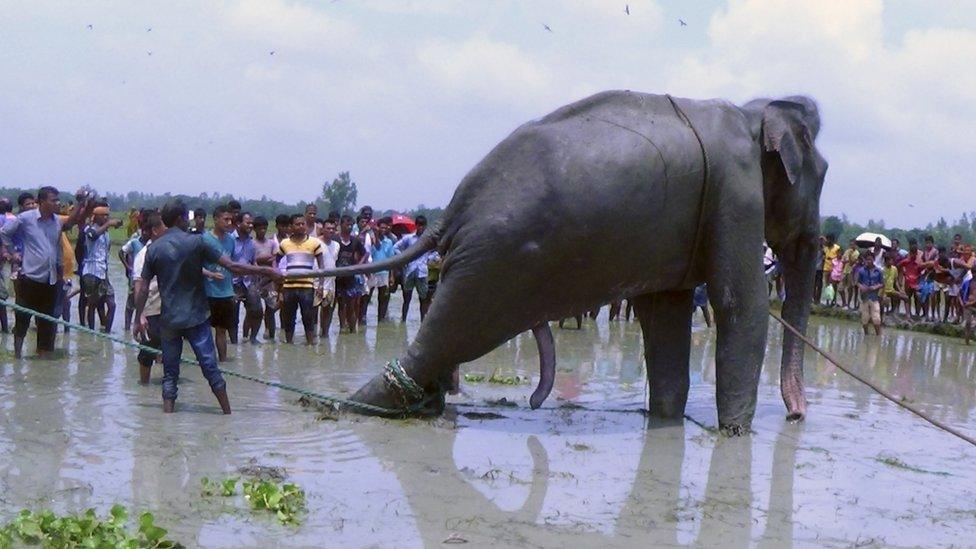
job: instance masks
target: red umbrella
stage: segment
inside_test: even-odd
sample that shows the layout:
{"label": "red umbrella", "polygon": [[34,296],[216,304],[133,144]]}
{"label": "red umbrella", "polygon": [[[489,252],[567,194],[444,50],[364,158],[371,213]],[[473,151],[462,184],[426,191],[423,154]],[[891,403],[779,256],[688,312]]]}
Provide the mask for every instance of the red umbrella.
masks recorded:
{"label": "red umbrella", "polygon": [[405,215],[399,214],[395,214],[391,216],[391,228],[403,230],[406,233],[412,233],[416,231],[416,225],[413,219]]}

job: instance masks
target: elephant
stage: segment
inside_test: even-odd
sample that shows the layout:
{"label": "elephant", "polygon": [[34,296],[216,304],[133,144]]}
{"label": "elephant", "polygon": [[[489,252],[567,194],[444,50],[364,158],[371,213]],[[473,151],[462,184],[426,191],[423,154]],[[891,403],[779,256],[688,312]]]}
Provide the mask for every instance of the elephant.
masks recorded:
{"label": "elephant", "polygon": [[[649,389],[647,410],[658,417],[681,418],[688,398],[692,292],[697,285],[707,282],[716,324],[716,404],[720,428],[731,434],[748,432],[756,407],[759,378],[765,353],[768,305],[762,262],[764,239],[781,258],[787,294],[782,317],[805,334],[811,303],[819,226],[819,200],[828,163],[814,145],[821,123],[816,101],[806,96],[754,100],[740,106],[721,99],[698,100],[629,91],[606,91],[575,102],[517,128],[464,177],[439,222],[402,254],[375,263],[290,274],[294,276],[345,276],[397,268],[436,248],[443,258],[438,292],[413,342],[397,363],[423,393],[404,391],[387,372],[377,375],[352,396],[354,400],[396,410],[412,404],[414,413],[441,414],[454,368],[482,356],[521,332],[533,329],[542,352],[541,381],[532,405],[541,403],[554,376],[555,360],[548,323],[631,296],[642,328]],[[785,331],[781,364],[781,393],[791,422],[805,418],[802,341]]]}

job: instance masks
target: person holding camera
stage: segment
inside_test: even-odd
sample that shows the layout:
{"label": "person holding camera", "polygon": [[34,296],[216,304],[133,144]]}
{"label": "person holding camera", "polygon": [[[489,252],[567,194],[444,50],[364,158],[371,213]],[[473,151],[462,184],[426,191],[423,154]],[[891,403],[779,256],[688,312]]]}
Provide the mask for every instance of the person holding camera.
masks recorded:
{"label": "person holding camera", "polygon": [[[0,232],[0,256],[9,255],[15,237],[23,241],[23,253],[13,253],[12,259],[22,265],[15,284],[16,304],[52,316],[60,316],[54,311],[61,284],[63,262],[62,258],[61,233],[78,223],[84,218],[88,208],[86,191],[80,189],[76,196],[78,206],[64,222],[59,215],[60,207],[59,190],[50,186],[40,187],[37,196],[37,208],[28,210],[11,219],[6,220]],[[39,357],[47,359],[54,350],[56,332],[54,323],[37,318],[37,352]],[[30,314],[17,311],[15,315],[14,344],[15,357],[21,358],[23,345],[30,323]]]}

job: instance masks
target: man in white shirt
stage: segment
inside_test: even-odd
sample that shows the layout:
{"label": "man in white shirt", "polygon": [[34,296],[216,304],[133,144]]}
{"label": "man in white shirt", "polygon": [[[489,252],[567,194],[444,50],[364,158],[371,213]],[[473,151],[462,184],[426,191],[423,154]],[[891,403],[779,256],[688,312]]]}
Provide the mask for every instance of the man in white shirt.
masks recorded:
{"label": "man in white shirt", "polygon": [[[404,268],[402,284],[403,292],[403,301],[401,315],[401,322],[406,322],[413,291],[416,289],[420,302],[421,321],[425,316],[429,306],[428,295],[428,270],[427,263],[431,252],[427,252],[411,262]],[[427,226],[426,216],[418,215],[415,220],[416,232],[405,236],[394,246],[396,255],[401,253],[411,246],[421,237]]]}
{"label": "man in white shirt", "polygon": [[[148,296],[143,314],[148,326],[147,331],[147,337],[140,343],[157,349],[161,349],[159,321],[159,316],[161,312],[161,304],[157,281],[153,278],[150,282],[148,289]],[[151,211],[143,222],[143,233],[150,234],[150,239],[137,253],[133,262],[133,282],[141,279],[147,251],[152,242],[161,236],[166,230],[159,213]],[[140,367],[140,383],[144,385],[149,383],[152,363],[161,356],[140,349],[137,359]]]}
{"label": "man in white shirt", "polygon": [[[331,324],[336,302],[335,277],[328,277],[323,279],[319,292],[318,298],[320,310],[320,333],[321,337],[327,337]],[[337,229],[334,221],[328,219],[323,222],[320,234],[320,239],[324,248],[323,259],[325,269],[331,269],[336,267],[336,260],[339,250],[339,244],[334,238]]]}

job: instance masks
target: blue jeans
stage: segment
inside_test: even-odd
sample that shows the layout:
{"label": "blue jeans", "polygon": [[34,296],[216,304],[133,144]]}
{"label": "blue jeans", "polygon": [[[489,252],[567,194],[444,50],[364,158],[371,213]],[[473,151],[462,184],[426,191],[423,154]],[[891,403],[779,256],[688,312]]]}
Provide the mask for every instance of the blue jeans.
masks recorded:
{"label": "blue jeans", "polygon": [[175,400],[178,392],[177,386],[179,378],[184,338],[188,341],[201,368],[203,376],[207,379],[214,394],[225,389],[226,385],[218,367],[215,346],[209,322],[204,322],[196,326],[179,330],[166,330],[161,342],[162,360],[164,372],[162,387],[162,395],[164,400]]}

